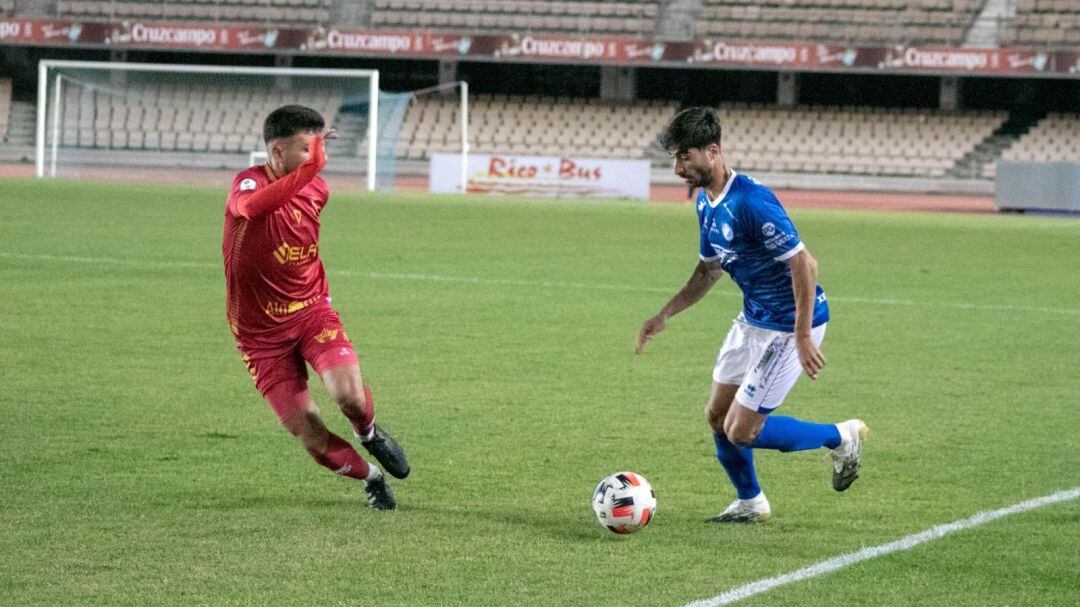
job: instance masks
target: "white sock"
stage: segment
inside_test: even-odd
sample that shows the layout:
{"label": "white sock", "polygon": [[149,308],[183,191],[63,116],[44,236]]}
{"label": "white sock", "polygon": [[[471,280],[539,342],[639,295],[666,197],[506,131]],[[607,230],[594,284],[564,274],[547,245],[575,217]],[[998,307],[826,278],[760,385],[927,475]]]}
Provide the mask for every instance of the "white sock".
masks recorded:
{"label": "white sock", "polygon": [[756,509],[760,509],[762,507],[768,507],[768,502],[763,492],[758,492],[760,493],[750,499],[741,500],[744,504],[752,507]]}
{"label": "white sock", "polygon": [[837,428],[841,439],[840,444],[833,450],[839,453],[845,450],[850,443],[851,439],[845,425],[843,422],[834,424]]}
{"label": "white sock", "polygon": [[370,481],[377,480],[383,476],[379,468],[373,463],[369,462],[369,473],[365,478],[365,482]]}
{"label": "white sock", "polygon": [[354,434],[361,442],[365,443],[371,441],[375,435],[374,424],[373,424],[371,429],[366,436],[362,436],[354,430]]}

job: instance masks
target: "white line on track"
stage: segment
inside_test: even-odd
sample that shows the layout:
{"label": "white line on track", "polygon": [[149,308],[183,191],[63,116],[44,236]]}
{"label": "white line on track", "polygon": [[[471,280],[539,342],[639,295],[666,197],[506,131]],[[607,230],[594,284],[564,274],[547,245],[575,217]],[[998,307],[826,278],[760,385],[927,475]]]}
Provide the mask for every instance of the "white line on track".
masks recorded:
{"label": "white line on track", "polygon": [[688,603],[685,607],[717,607],[730,604],[771,590],[780,586],[800,581],[839,570],[860,562],[899,551],[907,550],[925,542],[937,539],[951,533],[980,525],[1011,515],[1025,512],[1050,505],[1080,498],[1080,486],[994,510],[981,512],[968,518],[936,526],[922,532],[910,535],[889,543],[871,547],[827,559],[787,574],[761,580],[737,587],[717,596]]}
{"label": "white line on track", "polygon": [[[657,287],[609,284],[451,276],[416,273],[359,272],[347,270],[327,270],[330,275],[381,279],[510,286],[534,288],[556,288],[673,294],[678,287]],[[830,301],[842,303],[900,306],[912,306],[950,309],[1051,314],[1056,315],[1080,316],[1080,309],[999,304],[987,304],[841,296],[829,296]],[[151,268],[172,268],[221,269],[222,265],[218,263],[144,260],[40,254],[25,254],[0,252],[0,258],[20,259],[51,262],[117,265]],[[736,296],[740,294],[727,290],[726,294]]]}

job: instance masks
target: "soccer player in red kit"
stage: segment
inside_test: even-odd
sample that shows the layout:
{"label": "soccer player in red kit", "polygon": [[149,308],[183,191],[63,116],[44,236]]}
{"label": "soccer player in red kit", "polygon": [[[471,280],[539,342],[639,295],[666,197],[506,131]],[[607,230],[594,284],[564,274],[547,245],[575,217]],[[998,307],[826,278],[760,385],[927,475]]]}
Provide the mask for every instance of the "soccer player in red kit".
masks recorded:
{"label": "soccer player in red kit", "polygon": [[393,476],[404,479],[411,470],[401,446],[375,423],[371,390],[362,381],[358,358],[335,310],[331,307],[327,281],[318,250],[319,219],[329,195],[327,184],[318,174],[325,164],[324,139],[332,136],[318,111],[292,104],[273,111],[264,122],[263,136],[269,153],[266,164],[249,168],[235,176],[226,206],[223,243],[227,296],[227,318],[237,345],[257,387],[288,431],[295,435],[316,462],[338,474],[364,481],[370,507],[381,510],[396,509],[394,496],[379,467],[363,459],[349,443],[327,429],[307,388],[307,362],[312,366],[352,426],[362,446]]}

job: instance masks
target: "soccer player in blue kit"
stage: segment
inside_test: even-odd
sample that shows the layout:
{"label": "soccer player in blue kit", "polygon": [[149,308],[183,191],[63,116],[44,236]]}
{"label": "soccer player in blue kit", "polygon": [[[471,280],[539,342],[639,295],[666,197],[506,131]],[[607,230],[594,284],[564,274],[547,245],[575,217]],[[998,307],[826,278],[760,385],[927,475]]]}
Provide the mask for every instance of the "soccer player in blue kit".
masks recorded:
{"label": "soccer player in blue kit", "polygon": [[771,514],[771,507],[757,481],[753,460],[753,449],[773,449],[785,452],[829,448],[833,466],[832,487],[844,492],[858,476],[862,445],[869,428],[858,418],[835,424],[820,424],[774,414],[802,372],[815,380],[826,362],[820,348],[830,316],[825,294],[817,282],[818,266],[773,192],[757,181],[727,167],[721,148],[721,126],[713,109],[693,106],[680,112],[667,128],[660,142],[674,158],[674,172],[691,186],[700,188],[695,204],[700,228],[699,261],[686,285],[655,315],[641,326],[636,353],[640,355],[646,342],[664,329],[669,318],[701,300],[723,274],[727,273],[743,292],[743,309],[734,320],[715,362],[711,394],[705,412],[713,434],[718,458],[736,490],[737,498],[728,508],[708,521],[718,523],[763,523]]}

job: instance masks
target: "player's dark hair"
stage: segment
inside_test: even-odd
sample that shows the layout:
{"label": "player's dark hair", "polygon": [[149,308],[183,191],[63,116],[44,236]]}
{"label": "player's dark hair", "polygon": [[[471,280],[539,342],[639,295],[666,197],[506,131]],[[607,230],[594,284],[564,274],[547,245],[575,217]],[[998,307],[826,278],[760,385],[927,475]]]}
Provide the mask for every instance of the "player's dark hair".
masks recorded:
{"label": "player's dark hair", "polygon": [[660,144],[669,154],[674,155],[684,152],[692,148],[704,149],[709,145],[714,143],[719,145],[721,141],[721,125],[713,109],[706,107],[698,106],[687,108],[679,112],[667,127],[660,139]]}
{"label": "player's dark hair", "polygon": [[279,108],[270,113],[264,122],[263,133],[264,142],[268,143],[273,139],[290,137],[299,133],[319,132],[323,130],[325,123],[323,118],[316,110],[300,105],[287,105]]}

